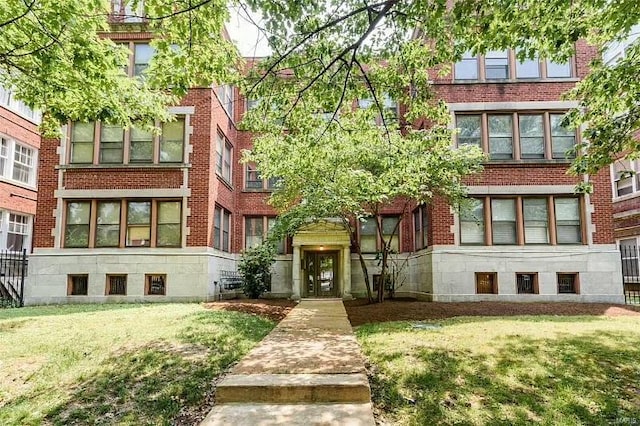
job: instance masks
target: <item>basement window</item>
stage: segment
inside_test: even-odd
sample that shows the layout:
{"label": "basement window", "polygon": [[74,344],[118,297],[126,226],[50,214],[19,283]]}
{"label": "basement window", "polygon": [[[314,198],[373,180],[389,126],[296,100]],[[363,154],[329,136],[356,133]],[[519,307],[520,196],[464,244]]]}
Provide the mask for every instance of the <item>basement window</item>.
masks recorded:
{"label": "basement window", "polygon": [[497,274],[494,272],[478,272],[475,274],[476,284],[476,294],[497,294]]}
{"label": "basement window", "polygon": [[557,273],[558,293],[560,294],[579,294],[579,284],[578,273]]}
{"label": "basement window", "polygon": [[72,296],[76,296],[80,295],[84,296],[88,295],[88,275],[84,274],[79,275],[68,275],[67,286],[67,295]]}
{"label": "basement window", "polygon": [[145,277],[145,295],[166,295],[166,274],[147,274]]}
{"label": "basement window", "polygon": [[127,275],[107,275],[107,295],[126,295],[127,281]]}

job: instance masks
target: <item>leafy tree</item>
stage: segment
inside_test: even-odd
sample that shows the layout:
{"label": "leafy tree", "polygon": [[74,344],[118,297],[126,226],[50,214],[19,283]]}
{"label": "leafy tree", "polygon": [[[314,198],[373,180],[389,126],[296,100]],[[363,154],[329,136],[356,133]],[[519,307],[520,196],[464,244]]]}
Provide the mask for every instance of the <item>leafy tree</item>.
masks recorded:
{"label": "leafy tree", "polygon": [[245,250],[238,265],[238,269],[244,281],[242,286],[244,294],[251,298],[259,298],[264,292],[268,290],[271,268],[275,260],[275,246],[268,241],[262,244]]}

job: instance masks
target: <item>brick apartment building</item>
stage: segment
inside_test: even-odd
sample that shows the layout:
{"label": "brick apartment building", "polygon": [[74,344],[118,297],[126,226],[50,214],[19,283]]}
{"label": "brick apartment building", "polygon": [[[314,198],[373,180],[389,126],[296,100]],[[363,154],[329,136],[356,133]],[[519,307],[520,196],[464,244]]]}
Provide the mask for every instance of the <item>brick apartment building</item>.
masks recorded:
{"label": "brick apartment building", "polygon": [[21,102],[15,99],[11,90],[0,87],[0,250],[19,251],[24,250],[31,251],[33,223],[36,211],[37,193],[37,175],[38,153],[40,142],[38,127],[40,120],[39,114],[31,110]]}
{"label": "brick apartment building", "polygon": [[[225,274],[235,270],[242,249],[262,241],[276,214],[265,202],[272,183],[262,179],[253,166],[239,164],[241,150],[251,148],[251,135],[238,130],[237,124],[250,104],[232,86],[193,89],[173,110],[179,120],[164,125],[162,136],[156,137],[142,131],[92,123],[69,123],[61,140],[43,140],[40,152],[39,197],[26,303],[205,300],[219,297]],[[391,207],[385,212],[382,227],[389,230],[400,219],[400,231],[393,244],[399,252],[395,259],[396,294],[438,301],[485,300],[619,302],[623,300],[619,256],[613,236],[610,175],[607,171],[592,177],[595,188],[593,195],[573,196],[574,185],[580,180],[565,174],[570,161],[564,154],[580,136],[559,126],[560,116],[574,104],[559,97],[587,73],[587,64],[596,51],[579,42],[576,56],[567,65],[535,60],[517,64],[512,51],[494,52],[479,57],[467,56],[453,67],[452,75],[435,80],[436,93],[450,105],[453,123],[461,130],[454,144],[479,144],[490,156],[484,172],[467,180],[475,209],[460,215],[440,199],[402,215]],[[304,229],[282,245],[273,273],[270,297],[364,296],[364,279],[346,230],[329,218]],[[118,32],[111,35],[116,41],[129,44],[132,53],[129,71],[133,78],[144,70],[150,57],[149,34]],[[375,223],[369,221],[362,224],[359,237],[374,279],[377,271]]]}

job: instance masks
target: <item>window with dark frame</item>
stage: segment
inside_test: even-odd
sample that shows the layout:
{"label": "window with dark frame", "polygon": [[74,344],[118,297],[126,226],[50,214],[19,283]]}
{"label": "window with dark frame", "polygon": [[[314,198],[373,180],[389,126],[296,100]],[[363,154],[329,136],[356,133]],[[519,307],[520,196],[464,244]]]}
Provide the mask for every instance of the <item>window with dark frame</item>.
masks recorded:
{"label": "window with dark frame", "polygon": [[70,163],[75,164],[89,164],[93,162],[94,152],[94,142],[95,122],[89,122],[83,123],[79,122],[74,122],[72,126],[70,146]]}
{"label": "window with dark frame", "polygon": [[578,294],[578,273],[557,273],[558,293],[561,294]]}
{"label": "window with dark frame", "polygon": [[576,141],[576,134],[575,130],[570,129],[562,125],[564,114],[550,114],[551,137],[552,149],[552,155],[554,159],[570,159],[575,157],[575,153],[573,151]]}
{"label": "window with dark frame", "polygon": [[162,123],[162,132],[159,143],[159,163],[183,163],[185,123],[184,117],[171,122]]}
{"label": "window with dark frame", "polygon": [[120,243],[121,201],[99,201],[97,204],[97,218],[95,242],[95,247],[118,247]]}
{"label": "window with dark frame", "polygon": [[524,198],[523,201],[524,239],[525,244],[549,244],[549,226],[548,203],[547,198]]}
{"label": "window with dark frame", "polygon": [[157,216],[157,224],[156,247],[180,247],[182,241],[181,224],[182,222],[181,201],[157,201],[157,207],[158,211]]}
{"label": "window with dark frame", "polygon": [[475,145],[481,148],[482,134],[482,130],[481,115],[456,115],[456,124],[459,131],[457,136],[458,146],[467,145]]}
{"label": "window with dark frame", "polygon": [[71,248],[85,248],[89,246],[90,221],[91,215],[91,201],[74,201],[67,203],[66,216],[66,221],[64,241],[64,246]]}
{"label": "window with dark frame", "polygon": [[129,162],[132,163],[153,163],[154,157],[154,137],[152,132],[131,126],[130,131]]}
{"label": "window with dark frame", "polygon": [[508,49],[503,51],[490,51],[485,54],[485,78],[488,80],[495,80],[508,79],[510,74],[509,69],[509,53]]}
{"label": "window with dark frame", "polygon": [[102,123],[100,127],[99,159],[99,164],[123,164],[124,133],[124,130],[121,126]]}
{"label": "window with dark frame", "polygon": [[485,228],[484,203],[482,199],[470,199],[470,205],[465,207],[460,213],[460,240],[461,244],[475,244],[473,245],[485,244]]}
{"label": "window with dark frame", "polygon": [[145,274],[145,295],[166,295],[166,274]]}
{"label": "window with dark frame", "polygon": [[127,218],[126,241],[126,247],[149,247],[151,244],[151,201],[129,201],[127,204]]}
{"label": "window with dark frame", "polygon": [[513,119],[512,115],[488,115],[489,152],[491,159],[513,159]]}
{"label": "window with dark frame", "polygon": [[537,280],[538,278],[537,273],[516,273],[516,277],[517,291],[518,294],[538,294],[538,287]]}
{"label": "window with dark frame", "polygon": [[127,274],[107,274],[107,295],[126,295],[127,291]]}
{"label": "window with dark frame", "polygon": [[521,114],[518,116],[519,126],[519,131],[521,151],[521,159],[545,159],[544,117],[542,114]]}
{"label": "window with dark frame", "polygon": [[516,207],[516,200],[511,198],[502,199],[500,198],[491,198],[491,205],[492,229],[492,239],[494,245],[507,244],[517,244]]}
{"label": "window with dark frame", "polygon": [[428,246],[428,228],[427,207],[423,205],[418,207],[413,211],[414,233],[414,249],[419,250]]}
{"label": "window with dark frame", "polygon": [[578,244],[582,243],[582,234],[580,212],[580,200],[575,197],[554,197],[556,225],[557,244]]}
{"label": "window with dark frame", "polygon": [[67,295],[72,296],[84,296],[88,295],[88,274],[74,274],[72,275],[68,275],[68,286]]}
{"label": "window with dark frame", "polygon": [[[244,248],[246,249],[258,246],[267,238],[269,232],[275,224],[277,218],[266,216],[245,216],[245,233]],[[285,251],[285,240],[283,239],[278,244],[276,248],[278,254],[283,254]]]}
{"label": "window with dark frame", "polygon": [[217,205],[214,210],[214,226],[213,247],[219,250],[230,252],[230,233],[231,213],[225,209]]}

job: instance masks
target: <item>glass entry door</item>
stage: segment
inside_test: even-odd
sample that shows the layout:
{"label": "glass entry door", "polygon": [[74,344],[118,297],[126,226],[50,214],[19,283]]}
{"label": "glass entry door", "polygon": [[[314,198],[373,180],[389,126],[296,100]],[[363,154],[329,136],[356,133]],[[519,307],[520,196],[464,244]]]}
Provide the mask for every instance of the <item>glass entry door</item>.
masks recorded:
{"label": "glass entry door", "polygon": [[305,251],[305,276],[306,286],[305,288],[307,297],[337,297],[337,290],[338,252],[312,251]]}

